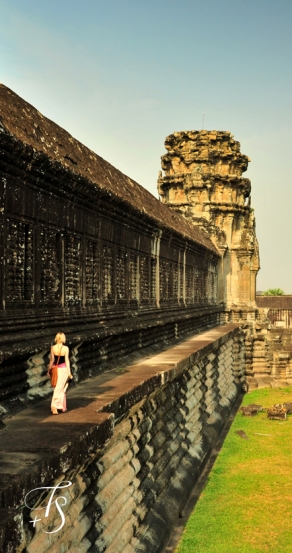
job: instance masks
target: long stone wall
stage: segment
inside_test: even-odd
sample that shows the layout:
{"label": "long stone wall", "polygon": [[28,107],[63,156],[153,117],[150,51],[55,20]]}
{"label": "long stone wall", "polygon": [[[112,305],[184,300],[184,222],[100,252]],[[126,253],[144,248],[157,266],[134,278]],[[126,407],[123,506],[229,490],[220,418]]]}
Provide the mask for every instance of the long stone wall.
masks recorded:
{"label": "long stone wall", "polygon": [[105,371],[128,356],[142,352],[155,345],[160,348],[187,335],[218,325],[223,308],[217,297],[217,266],[220,255],[207,234],[191,225],[181,217],[170,210],[139,185],[80,143],[57,125],[43,116],[33,107],[4,86],[0,86],[0,417],[5,416],[47,396],[49,392],[47,373],[48,354],[54,335],[61,329],[67,336],[75,382]]}
{"label": "long stone wall", "polygon": [[[238,325],[229,324],[196,336],[160,354],[127,368],[124,374],[100,384],[98,378],[91,381],[89,386],[82,382],[78,388],[78,400],[74,411],[74,397],[69,398],[72,411],[53,421],[38,411],[42,404],[26,410],[7,423],[7,431],[10,435],[10,446],[0,433],[0,444],[4,457],[0,468],[4,485],[1,496],[2,520],[0,524],[0,549],[6,552],[45,553],[109,553],[160,552],[168,541],[172,528],[216,441],[228,414],[238,395],[244,375],[244,336]],[[72,485],[58,492],[65,500],[60,503],[65,518],[63,526],[55,533],[61,524],[61,514],[53,503],[46,519],[44,511],[52,491],[45,491],[48,486],[55,486],[68,480]],[[29,496],[29,508],[23,509],[25,494],[40,487],[45,489],[40,500],[41,491],[37,490]],[[16,472],[12,459],[21,457],[23,462],[22,471]],[[34,456],[33,470],[27,465]],[[34,429],[27,423],[34,418]]]}

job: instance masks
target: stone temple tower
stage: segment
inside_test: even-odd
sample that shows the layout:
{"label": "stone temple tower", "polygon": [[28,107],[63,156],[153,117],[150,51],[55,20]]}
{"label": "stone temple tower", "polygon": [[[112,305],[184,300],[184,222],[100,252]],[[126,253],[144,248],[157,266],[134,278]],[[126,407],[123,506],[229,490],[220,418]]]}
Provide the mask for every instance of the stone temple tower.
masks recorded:
{"label": "stone temple tower", "polygon": [[168,136],[165,141],[167,152],[162,158],[162,170],[158,178],[158,189],[162,202],[168,204],[170,208],[181,213],[194,224],[204,228],[217,246],[222,256],[218,272],[219,300],[225,303],[232,319],[245,318],[249,320],[254,318],[256,286],[256,276],[259,269],[259,259],[258,244],[255,232],[255,220],[253,210],[250,205],[251,184],[249,179],[241,176],[247,169],[249,158],[240,152],[240,143],[234,140],[231,132],[202,130],[176,132]]}

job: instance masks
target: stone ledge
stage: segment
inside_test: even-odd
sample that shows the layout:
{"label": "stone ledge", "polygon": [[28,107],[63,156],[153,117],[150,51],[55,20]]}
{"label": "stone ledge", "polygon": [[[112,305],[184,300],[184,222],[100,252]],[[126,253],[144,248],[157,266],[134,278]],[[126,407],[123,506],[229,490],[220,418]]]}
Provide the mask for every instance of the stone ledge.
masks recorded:
{"label": "stone ledge", "polygon": [[22,505],[25,494],[36,487],[46,485],[53,479],[78,465],[82,465],[90,453],[103,446],[105,442],[113,433],[114,419],[112,413],[90,413],[90,406],[81,408],[81,412],[76,410],[71,421],[68,417],[68,413],[58,417],[49,416],[47,412],[49,406],[47,401],[33,408],[24,411],[6,422],[6,430],[2,431],[0,437],[1,454],[0,459],[1,491],[0,498],[0,508],[8,510],[18,508]]}
{"label": "stone ledge", "polygon": [[198,335],[148,359],[127,367],[125,373],[118,376],[112,381],[110,389],[106,389],[96,397],[95,406],[97,411],[113,412],[117,418],[123,414],[146,395],[154,391],[157,386],[161,386],[177,377],[181,373],[196,363],[197,357],[209,354],[220,345],[227,341],[230,336],[236,329],[241,329],[239,324],[229,323]]}

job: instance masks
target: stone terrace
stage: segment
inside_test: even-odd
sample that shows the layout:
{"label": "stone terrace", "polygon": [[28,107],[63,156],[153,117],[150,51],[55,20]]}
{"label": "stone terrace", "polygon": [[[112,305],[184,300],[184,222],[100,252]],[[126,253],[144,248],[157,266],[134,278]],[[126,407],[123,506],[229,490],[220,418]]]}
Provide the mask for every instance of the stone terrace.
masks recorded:
{"label": "stone terrace", "polygon": [[[6,552],[47,553],[59,553],[62,542],[62,552],[104,551],[108,552],[161,551],[169,537],[171,528],[214,444],[238,393],[237,389],[244,372],[243,340],[239,326],[230,323],[189,339],[164,352],[145,359],[121,372],[113,371],[82,383],[68,393],[69,412],[58,416],[50,415],[49,399],[5,421],[0,434],[1,462],[1,504],[0,549]],[[43,532],[41,521],[34,531],[28,519],[40,513],[23,508],[24,497],[30,491],[41,486],[53,486],[66,479],[73,482],[72,492],[67,494],[68,506],[65,510],[66,524],[59,533],[49,535]],[[59,523],[56,513],[45,527],[49,531]],[[39,498],[33,495],[32,500],[36,506]]]}

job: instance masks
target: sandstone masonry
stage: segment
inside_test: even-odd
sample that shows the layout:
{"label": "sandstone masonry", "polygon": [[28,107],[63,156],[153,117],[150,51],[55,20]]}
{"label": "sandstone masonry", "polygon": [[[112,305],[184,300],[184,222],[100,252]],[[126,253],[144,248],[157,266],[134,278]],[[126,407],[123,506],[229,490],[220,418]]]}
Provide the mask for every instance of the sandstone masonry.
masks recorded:
{"label": "sandstone masonry", "polygon": [[249,158],[240,152],[240,145],[228,131],[202,131],[188,131],[176,132],[166,138],[165,145],[168,152],[162,156],[162,168],[165,174],[160,173],[158,180],[158,190],[163,202],[176,212],[180,213],[197,227],[205,229],[218,248],[221,254],[221,265],[219,269],[219,300],[223,301],[232,318],[254,320],[256,275],[259,269],[259,260],[258,245],[255,233],[255,221],[250,196],[251,187],[250,180],[241,176],[247,169]]}

